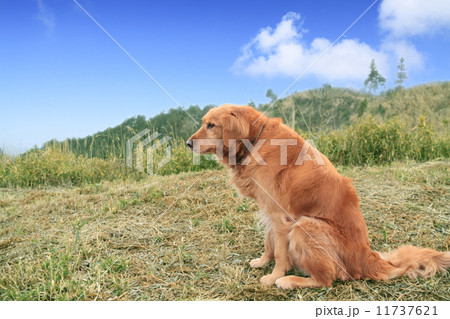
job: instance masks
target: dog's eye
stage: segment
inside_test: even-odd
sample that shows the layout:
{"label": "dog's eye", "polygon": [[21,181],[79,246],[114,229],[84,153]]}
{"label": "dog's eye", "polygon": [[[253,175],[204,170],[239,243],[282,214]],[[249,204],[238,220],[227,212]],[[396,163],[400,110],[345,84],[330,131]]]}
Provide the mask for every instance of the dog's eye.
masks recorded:
{"label": "dog's eye", "polygon": [[207,126],[208,129],[210,129],[215,127],[215,124],[211,123],[208,123]]}

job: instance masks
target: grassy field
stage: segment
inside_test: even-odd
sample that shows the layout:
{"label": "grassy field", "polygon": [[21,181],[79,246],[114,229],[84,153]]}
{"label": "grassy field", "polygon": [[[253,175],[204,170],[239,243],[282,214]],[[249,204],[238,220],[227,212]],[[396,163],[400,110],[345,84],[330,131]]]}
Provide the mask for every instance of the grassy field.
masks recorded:
{"label": "grassy field", "polygon": [[[322,153],[326,155],[332,163],[339,165],[384,165],[398,161],[412,160],[422,162],[433,160],[448,160],[450,156],[450,132],[436,132],[424,117],[420,119],[420,124],[412,129],[408,128],[407,124],[396,119],[391,119],[383,123],[377,123],[371,115],[350,126],[318,136],[312,136],[307,132],[301,132],[301,136],[312,141]],[[56,145],[42,149],[35,149],[19,156],[15,157],[0,154],[0,187],[25,187],[76,186],[120,179],[125,180],[138,180],[147,174],[125,166],[124,156],[115,157],[113,153],[105,158],[89,157],[72,153],[67,146]],[[216,161],[208,160],[203,156],[198,165],[193,165],[193,153],[185,146],[185,140],[174,138],[170,145],[158,148],[153,153],[153,172],[158,175],[167,175],[193,171],[201,171],[207,169],[217,169],[221,167]],[[161,167],[158,165],[166,156],[167,147],[170,146],[170,161]],[[147,157],[143,156],[143,163],[147,163]]]}
{"label": "grassy field", "polygon": [[[354,282],[335,282],[332,288],[301,289],[286,291],[260,285],[258,279],[272,270],[274,262],[262,269],[251,269],[248,264],[249,260],[259,256],[263,249],[263,229],[258,223],[256,206],[253,201],[239,197],[229,183],[226,170],[182,173],[166,176],[151,176],[138,180],[118,180],[75,186],[55,186],[36,188],[0,188],[0,300],[7,300],[303,300],[448,300],[450,295],[450,271],[442,273],[432,278],[414,280],[404,277],[387,282],[360,281]],[[395,163],[389,166],[361,167],[339,167],[340,172],[354,179],[361,201],[361,208],[368,225],[372,248],[381,252],[406,244],[410,244],[448,251],[450,243],[449,228],[450,223],[448,191],[450,187],[449,162],[435,161],[423,163]]]}

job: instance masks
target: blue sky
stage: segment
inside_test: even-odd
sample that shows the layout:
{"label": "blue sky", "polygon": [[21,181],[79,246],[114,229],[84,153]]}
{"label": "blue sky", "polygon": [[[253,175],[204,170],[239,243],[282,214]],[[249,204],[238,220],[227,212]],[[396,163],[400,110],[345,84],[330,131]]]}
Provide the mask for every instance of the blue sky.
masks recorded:
{"label": "blue sky", "polygon": [[[374,0],[333,1],[209,1],[77,0],[182,106],[232,103],[239,104],[268,102],[264,94],[269,87],[279,95],[372,4]],[[177,105],[71,0],[0,1],[0,146],[12,153],[20,151],[54,138],[82,137],[121,123],[124,119],[140,114],[150,117]],[[450,62],[450,0],[379,0],[328,52],[319,59],[288,93],[329,84],[360,89],[367,74],[370,61],[374,57],[380,71],[388,80],[388,87],[393,85],[398,58],[404,55],[409,76],[406,87],[428,82],[449,80]]]}

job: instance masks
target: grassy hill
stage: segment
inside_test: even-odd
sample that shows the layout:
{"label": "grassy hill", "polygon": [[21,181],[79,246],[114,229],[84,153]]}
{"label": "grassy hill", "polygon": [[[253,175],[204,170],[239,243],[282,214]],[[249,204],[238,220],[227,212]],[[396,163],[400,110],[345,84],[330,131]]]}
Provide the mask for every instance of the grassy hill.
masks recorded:
{"label": "grassy hill", "polygon": [[[318,89],[293,94],[272,104],[259,105],[258,109],[266,111],[268,115],[282,117],[285,123],[294,127],[306,139],[310,139],[334,164],[349,165],[373,165],[386,164],[403,160],[413,160],[422,162],[435,159],[448,159],[450,155],[450,136],[448,127],[450,92],[450,82],[446,82],[419,86],[405,90],[391,90],[380,96],[371,96],[359,92],[327,86]],[[120,125],[81,139],[69,139],[63,142],[49,141],[41,150],[33,150],[17,158],[11,158],[0,153],[0,187],[56,185],[77,185],[118,178],[124,179],[137,177],[136,171],[125,166],[125,146],[128,139],[146,128],[172,137],[171,141],[162,148],[156,149],[153,154],[154,173],[161,175],[220,168],[216,162],[202,158],[200,165],[193,165],[193,154],[185,147],[184,141],[198,128],[188,113],[200,122],[202,117],[212,106],[203,107],[193,106],[186,111],[179,109],[172,109],[148,120],[142,115],[127,120]],[[159,168],[157,162],[166,155],[165,150],[171,146],[171,161]]]}
{"label": "grassy hill", "polygon": [[77,155],[81,155],[89,157],[95,157],[104,159],[113,157],[119,159],[124,159],[125,153],[126,141],[138,133],[145,129],[149,129],[153,132],[158,132],[171,137],[175,140],[184,140],[191,136],[197,129],[197,123],[201,123],[201,118],[213,105],[209,105],[203,108],[196,106],[192,106],[185,110],[179,108],[171,109],[166,113],[162,113],[152,118],[148,119],[142,115],[138,115],[132,118],[127,119],[119,125],[83,138],[77,138],[67,139],[63,141],[52,140],[45,143],[42,148],[43,149],[56,146],[60,148],[71,152]]}
{"label": "grassy hill", "polygon": [[373,96],[353,90],[341,88],[334,88],[326,84],[321,88],[293,94],[276,102],[273,107],[269,108],[270,104],[260,105],[261,109],[266,110],[273,116],[281,117],[285,123],[299,130],[317,132],[326,132],[356,123],[361,118],[371,115],[380,123],[396,116],[400,121],[407,123],[410,128],[416,127],[419,123],[419,117],[426,117],[428,123],[434,127],[439,134],[448,134],[448,120],[450,116],[450,82],[443,82],[421,85],[407,89],[399,89],[389,90],[377,96]]}
{"label": "grassy hill", "polygon": [[[0,154],[0,300],[340,300],[447,300],[450,293],[450,275],[448,271],[429,279],[398,278],[388,282],[359,281],[335,282],[332,288],[301,289],[286,291],[260,285],[258,279],[272,270],[274,262],[260,270],[250,268],[247,262],[261,254],[263,247],[263,230],[257,221],[257,205],[251,200],[240,198],[229,183],[226,171],[218,163],[202,158],[201,165],[193,166],[192,155],[183,142],[197,127],[182,109],[173,109],[147,120],[144,116],[136,116],[117,126],[82,139],[70,139],[62,142],[52,141],[39,150],[34,150],[15,158]],[[359,92],[326,86],[319,89],[294,94],[276,103],[257,106],[272,116],[280,116],[306,138],[311,138],[343,174],[352,178],[359,194],[362,212],[367,222],[372,248],[383,252],[407,243],[449,252],[448,228],[450,136],[448,126],[450,81],[388,92],[374,97]],[[172,159],[151,176],[124,166],[125,140],[147,128],[172,136]],[[187,110],[198,122],[211,106],[202,108],[194,106]],[[154,155],[155,164],[166,154],[160,147]]]}
{"label": "grassy hill", "polygon": [[[407,124],[410,129],[418,126],[421,116],[426,117],[426,122],[438,135],[448,135],[448,120],[450,116],[450,82],[445,82],[422,85],[408,89],[390,90],[378,96],[373,96],[353,90],[333,87],[326,85],[321,88],[293,94],[278,101],[270,108],[271,103],[258,105],[257,109],[264,111],[270,116],[282,118],[284,122],[299,131],[309,132],[310,137],[316,136],[357,123],[362,118],[372,115],[376,123],[382,123],[393,117],[397,117],[399,121]],[[101,131],[85,138],[69,139],[60,142],[53,140],[45,143],[44,148],[56,145],[75,154],[90,157],[106,158],[111,157],[122,159],[124,158],[126,140],[145,129],[171,136],[174,141],[185,140],[196,131],[198,127],[190,116],[200,123],[202,116],[214,105],[209,105],[203,108],[192,106],[185,111],[179,108],[170,110],[148,119],[141,115],[128,119],[118,126]]]}

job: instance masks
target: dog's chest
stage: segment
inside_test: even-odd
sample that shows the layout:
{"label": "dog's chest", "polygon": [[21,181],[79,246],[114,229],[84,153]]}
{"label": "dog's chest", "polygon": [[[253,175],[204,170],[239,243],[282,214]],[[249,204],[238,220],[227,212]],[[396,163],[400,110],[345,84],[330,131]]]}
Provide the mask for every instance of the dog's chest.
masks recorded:
{"label": "dog's chest", "polygon": [[242,174],[242,172],[238,171],[232,171],[231,174],[231,183],[236,187],[238,191],[241,195],[246,197],[250,197],[257,200],[256,195],[257,193],[255,187],[257,187],[256,183],[255,183],[254,179],[246,174]]}

